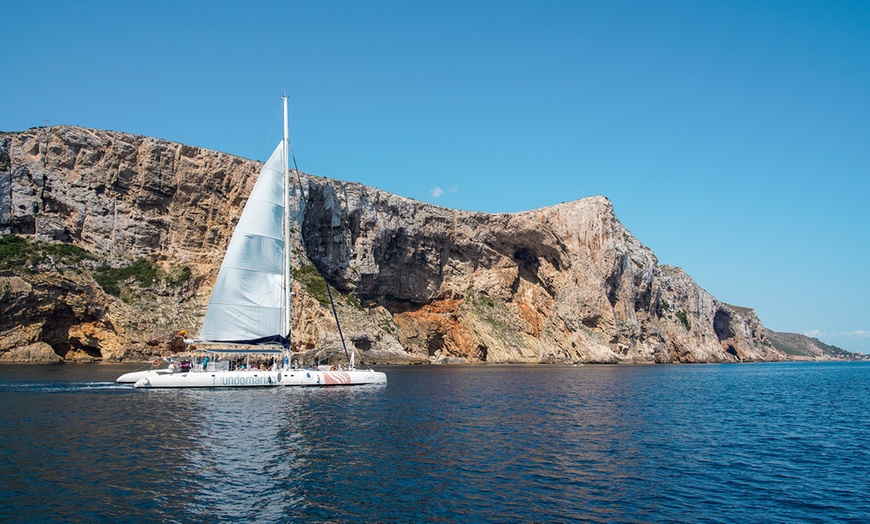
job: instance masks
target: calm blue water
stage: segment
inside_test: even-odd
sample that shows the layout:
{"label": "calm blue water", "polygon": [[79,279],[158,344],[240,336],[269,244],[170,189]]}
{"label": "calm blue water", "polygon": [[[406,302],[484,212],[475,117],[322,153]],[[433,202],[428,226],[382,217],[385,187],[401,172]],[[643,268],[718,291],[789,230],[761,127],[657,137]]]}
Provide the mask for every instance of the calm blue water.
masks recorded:
{"label": "calm blue water", "polygon": [[870,363],[790,363],[733,365],[539,367],[535,366],[387,367],[388,386],[315,389],[190,390],[142,391],[114,385],[111,380],[132,367],[107,365],[0,366],[0,404],[3,408],[0,454],[0,522],[293,522],[518,522],[870,522]]}

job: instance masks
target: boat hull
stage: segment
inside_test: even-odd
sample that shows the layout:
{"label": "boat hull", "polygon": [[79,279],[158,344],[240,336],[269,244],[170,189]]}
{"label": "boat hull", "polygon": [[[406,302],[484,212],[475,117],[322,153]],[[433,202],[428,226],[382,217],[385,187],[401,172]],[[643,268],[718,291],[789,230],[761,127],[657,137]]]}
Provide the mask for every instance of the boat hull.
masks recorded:
{"label": "boat hull", "polygon": [[175,372],[168,369],[161,369],[155,370],[151,370],[137,371],[124,374],[117,378],[115,382],[118,383],[128,383],[132,384],[135,383],[141,379],[161,375],[171,374]]}
{"label": "boat hull", "polygon": [[298,369],[286,371],[236,371],[190,372],[155,374],[141,377],[133,385],[137,388],[215,388],[238,387],[322,386],[386,384],[386,377],[384,373],[370,370],[324,371]]}

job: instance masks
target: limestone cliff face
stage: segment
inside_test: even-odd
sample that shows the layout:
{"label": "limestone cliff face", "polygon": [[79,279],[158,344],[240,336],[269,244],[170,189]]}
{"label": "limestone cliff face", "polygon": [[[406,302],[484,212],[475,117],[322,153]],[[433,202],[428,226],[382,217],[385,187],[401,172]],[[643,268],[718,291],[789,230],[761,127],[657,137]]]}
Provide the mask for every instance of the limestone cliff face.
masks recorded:
{"label": "limestone cliff face", "polygon": [[[294,189],[294,262],[299,269],[314,264],[337,291],[344,336],[368,362],[426,362],[436,358],[459,357],[471,362],[711,362],[779,360],[786,356],[769,342],[765,330],[752,311],[718,302],[680,269],[659,265],[655,255],[621,226],[608,199],[594,197],[525,213],[489,214],[456,211],[425,204],[357,184],[301,175],[302,187]],[[86,270],[42,263],[37,272],[1,272],[0,360],[100,358],[107,360],[139,359],[172,351],[179,329],[197,333],[224,250],[261,164],[224,154],[146,137],[71,127],[52,127],[0,135],[0,209],[0,232],[77,245],[119,268],[141,257],[151,261],[168,275],[186,266],[191,278],[176,286],[161,282],[138,286],[131,283],[119,297],[105,293]],[[297,283],[294,310],[294,344],[297,349],[332,353],[340,344],[332,316],[305,283]]]}
{"label": "limestone cliff face", "polygon": [[784,356],[769,345],[759,320],[751,310],[721,304],[679,269],[659,265],[653,253],[634,238],[617,219],[607,198],[594,197],[530,212],[496,215],[448,210],[382,192],[358,184],[309,179],[303,231],[305,251],[340,290],[357,296],[363,303],[384,307],[391,313],[399,343],[413,354],[435,356],[445,353],[472,361],[501,362],[710,362],[780,359]]}

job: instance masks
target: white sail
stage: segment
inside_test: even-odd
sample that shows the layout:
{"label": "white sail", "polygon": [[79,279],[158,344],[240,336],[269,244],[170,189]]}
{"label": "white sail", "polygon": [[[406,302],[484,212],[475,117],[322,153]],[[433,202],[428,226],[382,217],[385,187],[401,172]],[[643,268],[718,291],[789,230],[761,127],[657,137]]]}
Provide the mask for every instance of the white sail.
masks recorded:
{"label": "white sail", "polygon": [[[191,342],[212,343],[219,348],[206,350],[213,359],[206,365],[207,358],[188,371],[174,367],[123,374],[117,381],[124,383],[134,382],[136,388],[323,386],[363,384],[386,384],[386,375],[382,372],[355,369],[353,353],[350,358],[350,368],[331,370],[300,368],[297,361],[290,362],[290,260],[287,248],[290,218],[289,143],[287,98],[283,96],[284,112],[284,137],[262,169],[232,236],[210,299],[199,339]],[[250,353],[277,351],[284,353],[283,364],[274,360],[271,369],[246,366],[230,370],[230,361],[222,360],[220,369],[216,367],[218,355],[240,351]],[[280,350],[259,345],[277,343],[284,347]],[[238,349],[233,344],[258,345],[258,347]]]}
{"label": "white sail", "polygon": [[286,160],[285,141],[282,141],[265,164],[247,202],[231,239],[209,302],[200,336],[201,341],[255,343],[274,336],[278,341],[288,335],[282,326],[282,312],[285,306],[283,269],[284,259],[282,230],[284,206],[284,164]]}

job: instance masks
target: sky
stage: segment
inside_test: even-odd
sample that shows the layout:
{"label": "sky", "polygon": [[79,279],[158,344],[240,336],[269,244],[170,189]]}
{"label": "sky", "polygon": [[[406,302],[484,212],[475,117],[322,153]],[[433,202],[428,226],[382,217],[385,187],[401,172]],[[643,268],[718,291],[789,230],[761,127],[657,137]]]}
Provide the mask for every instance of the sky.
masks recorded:
{"label": "sky", "polygon": [[291,140],[299,167],[305,173],[355,182],[444,207],[481,212],[519,212],[595,195],[609,197],[621,222],[665,264],[682,267],[702,287],[725,303],[754,308],[764,325],[776,331],[804,333],[848,350],[870,353],[870,287],[867,271],[870,247],[870,1],[642,1],[484,0],[169,2],[51,1],[5,4],[0,69],[0,131],[21,131],[35,126],[67,124],[151,136],[264,161],[281,137],[280,94],[289,96]]}

